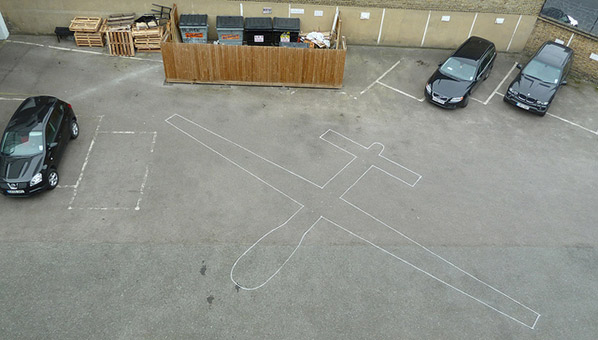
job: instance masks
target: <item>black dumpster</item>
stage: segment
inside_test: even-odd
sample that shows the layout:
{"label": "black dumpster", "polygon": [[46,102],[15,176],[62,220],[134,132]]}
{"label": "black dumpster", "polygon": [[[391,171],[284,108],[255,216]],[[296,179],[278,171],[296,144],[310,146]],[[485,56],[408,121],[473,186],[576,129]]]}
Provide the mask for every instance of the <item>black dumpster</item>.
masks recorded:
{"label": "black dumpster", "polygon": [[279,46],[281,41],[286,42],[297,42],[299,37],[300,29],[300,18],[289,18],[275,17],[273,20],[273,37],[274,45]]}
{"label": "black dumpster", "polygon": [[245,38],[248,45],[268,46],[272,45],[272,34],[273,30],[272,19],[268,17],[249,17],[245,19]]}

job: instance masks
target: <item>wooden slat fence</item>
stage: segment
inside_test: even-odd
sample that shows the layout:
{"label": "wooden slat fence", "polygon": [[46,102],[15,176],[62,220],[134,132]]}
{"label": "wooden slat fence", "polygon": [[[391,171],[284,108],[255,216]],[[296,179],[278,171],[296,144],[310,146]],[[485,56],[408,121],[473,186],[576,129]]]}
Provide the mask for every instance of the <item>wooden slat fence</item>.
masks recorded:
{"label": "wooden slat fence", "polygon": [[165,38],[161,44],[161,51],[164,64],[166,82],[200,83],[250,85],[332,88],[341,88],[343,79],[346,53],[346,45],[344,39],[338,39],[339,49],[323,49],[291,48],[260,46],[240,46],[182,43],[178,29],[178,15],[175,4],[173,10],[171,36]]}

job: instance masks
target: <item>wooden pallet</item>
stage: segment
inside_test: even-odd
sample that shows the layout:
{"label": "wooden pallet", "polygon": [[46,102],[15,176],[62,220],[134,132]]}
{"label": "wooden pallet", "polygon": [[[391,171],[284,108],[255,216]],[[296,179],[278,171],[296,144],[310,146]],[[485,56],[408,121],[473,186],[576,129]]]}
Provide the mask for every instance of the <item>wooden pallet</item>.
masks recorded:
{"label": "wooden pallet", "polygon": [[107,29],[106,23],[106,19],[103,19],[103,23],[98,32],[93,33],[79,32],[75,32],[75,41],[77,46],[98,47],[103,47],[105,44],[105,37]]}
{"label": "wooden pallet", "polygon": [[98,31],[102,23],[102,18],[98,17],[75,17],[71,22],[70,27],[69,25],[69,30],[76,32],[83,32],[94,33]]}
{"label": "wooden pallet", "polygon": [[160,51],[160,44],[163,38],[164,34],[164,26],[162,26],[151,28],[139,28],[139,26],[132,29],[132,34],[134,38],[134,43],[135,47],[139,50],[148,51]]}
{"label": "wooden pallet", "polygon": [[135,49],[132,35],[130,30],[120,29],[110,29],[107,33],[108,44],[110,55],[117,56],[135,56]]}

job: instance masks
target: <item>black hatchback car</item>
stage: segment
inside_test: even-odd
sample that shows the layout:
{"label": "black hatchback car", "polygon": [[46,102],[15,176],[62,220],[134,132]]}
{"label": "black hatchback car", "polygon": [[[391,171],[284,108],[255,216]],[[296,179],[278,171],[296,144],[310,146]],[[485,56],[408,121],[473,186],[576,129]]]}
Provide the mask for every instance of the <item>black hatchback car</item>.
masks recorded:
{"label": "black hatchback car", "polygon": [[71,105],[54,97],[46,96],[28,97],[18,108],[10,120],[2,137],[0,148],[0,191],[6,196],[28,196],[47,189],[52,190],[58,185],[59,177],[57,168],[69,140],[77,138],[79,134],[79,126]]}
{"label": "black hatchback car", "polygon": [[466,107],[469,101],[469,97],[479,84],[488,77],[493,67],[497,54],[495,46],[492,42],[482,38],[474,36],[465,41],[445,62],[440,64],[439,67],[429,79],[425,87],[425,97],[432,103],[445,108]]}
{"label": "black hatchback car", "polygon": [[566,84],[566,78],[570,70],[573,58],[573,49],[554,42],[546,42],[539,49],[525,67],[520,64],[516,65],[521,71],[509,86],[506,94],[504,97],[504,101],[523,109],[533,112],[541,116],[544,116],[554,97],[560,86]]}

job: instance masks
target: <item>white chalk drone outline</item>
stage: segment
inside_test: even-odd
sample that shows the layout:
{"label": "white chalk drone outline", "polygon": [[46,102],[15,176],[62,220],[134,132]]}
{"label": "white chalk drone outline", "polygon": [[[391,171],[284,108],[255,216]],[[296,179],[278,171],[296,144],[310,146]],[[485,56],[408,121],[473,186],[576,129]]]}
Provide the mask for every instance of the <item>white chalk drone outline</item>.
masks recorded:
{"label": "white chalk drone outline", "polygon": [[[255,290],[261,288],[282,270],[302,244],[305,238],[318,222],[324,220],[355,237],[418,271],[508,318],[530,329],[534,329],[541,315],[528,307],[455,265],[411,238],[345,199],[344,197],[370,170],[375,169],[413,188],[423,176],[383,156],[384,145],[380,143],[372,143],[368,148],[330,129],[323,133],[319,138],[351,156],[353,158],[323,185],[319,185],[305,178],[202,126],[175,113],[165,120],[168,124],[234,165],[298,205],[299,207],[286,221],[265,234],[246,250],[234,263],[231,269],[230,278],[237,287],[246,290]],[[485,288],[489,288],[491,294],[497,293],[498,298],[504,298],[507,303],[513,303],[512,307],[519,308],[526,313],[530,312],[535,316],[531,325],[512,316],[483,300],[470,294],[433,274],[417,266],[361,236],[351,231],[330,219],[321,215],[302,235],[297,245],[276,271],[260,284],[254,287],[246,287],[242,285],[235,279],[233,274],[239,262],[261,242],[273,233],[289,224],[306,206],[241,165],[237,161],[217,150],[215,144],[223,141],[230,152],[238,149],[253,156],[269,165],[289,174],[321,190],[327,187],[338,176],[349,168],[359,157],[355,154],[361,150],[367,151],[376,146],[381,147],[377,155],[379,164],[372,164],[338,198],[357,211],[369,217],[378,224],[391,230],[422,250],[465,276],[480,284]],[[211,138],[213,144],[209,146],[210,140],[202,140],[180,127],[184,124],[189,124]],[[393,174],[393,167],[413,177],[414,181],[409,182]],[[176,125],[173,121],[177,119],[182,120],[182,124]]]}

